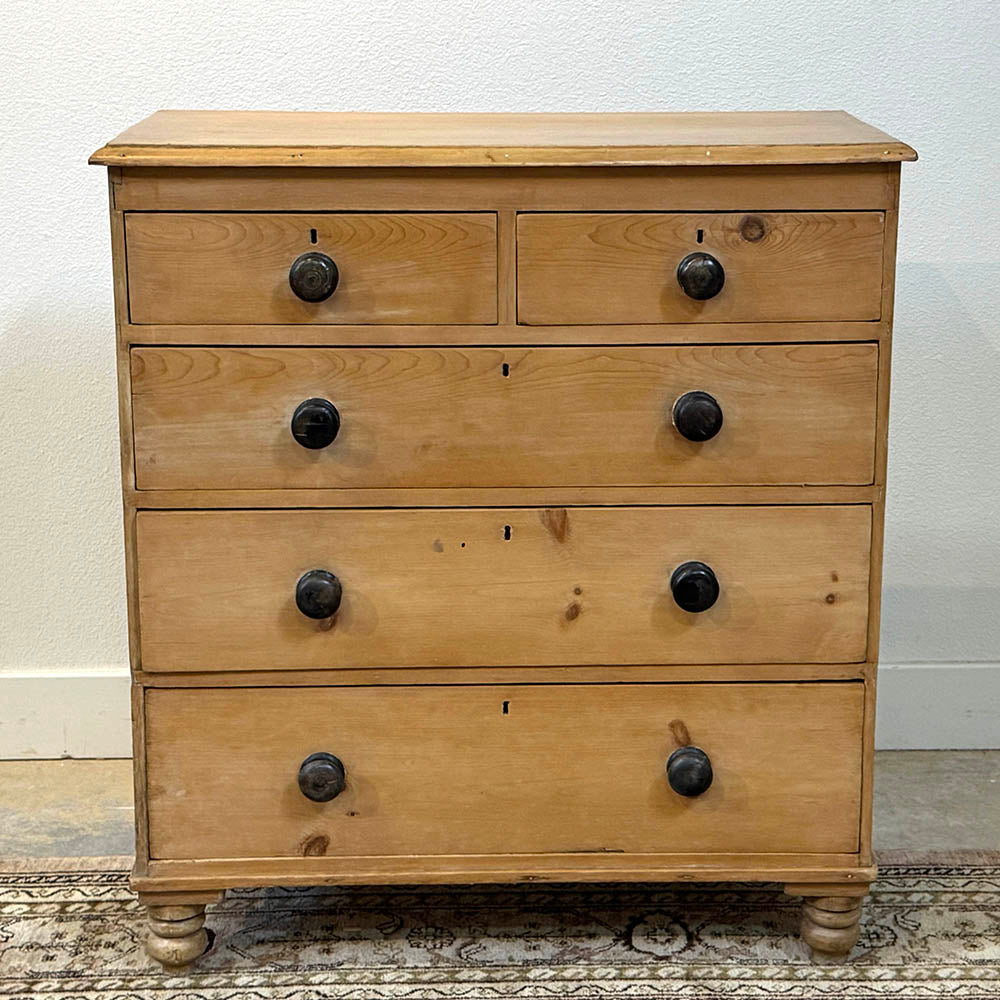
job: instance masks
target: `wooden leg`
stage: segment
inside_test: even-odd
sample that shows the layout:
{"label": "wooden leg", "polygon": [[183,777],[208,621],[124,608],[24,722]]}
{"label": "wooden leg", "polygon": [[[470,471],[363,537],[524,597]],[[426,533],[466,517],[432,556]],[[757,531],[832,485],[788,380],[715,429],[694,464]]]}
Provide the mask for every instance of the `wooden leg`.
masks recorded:
{"label": "wooden leg", "polygon": [[181,893],[158,894],[154,893],[141,893],[140,899],[147,909],[148,929],[145,948],[148,955],[172,971],[178,971],[191,964],[208,949],[208,934],[204,927],[206,902],[216,902],[221,897],[222,893],[194,894],[187,898]]}
{"label": "wooden leg", "polygon": [[819,961],[844,961],[859,937],[859,924],[864,899],[869,889],[868,881],[863,883],[786,884],[785,891],[788,895],[795,895],[804,897],[800,934],[803,941],[810,947],[813,959]]}
{"label": "wooden leg", "polygon": [[810,948],[814,959],[844,960],[859,938],[859,924],[863,903],[863,897],[824,896],[820,897],[805,897],[804,902],[800,934]]}

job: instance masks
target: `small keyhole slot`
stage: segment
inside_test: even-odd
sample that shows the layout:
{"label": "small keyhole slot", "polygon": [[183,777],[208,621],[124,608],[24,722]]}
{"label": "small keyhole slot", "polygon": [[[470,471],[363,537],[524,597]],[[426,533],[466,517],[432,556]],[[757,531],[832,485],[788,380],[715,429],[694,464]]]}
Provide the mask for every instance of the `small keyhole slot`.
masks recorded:
{"label": "small keyhole slot", "polygon": [[502,363],[502,377],[509,377],[510,367],[508,363]]}
{"label": "small keyhole slot", "polygon": [[509,715],[509,708],[510,702],[506,700],[502,702],[502,715]]}
{"label": "small keyhole slot", "polygon": [[314,228],[310,230],[310,240],[311,244],[317,244],[318,240],[318,236],[317,229]]}
{"label": "small keyhole slot", "polygon": [[704,229],[698,229],[697,232],[696,241],[699,245],[703,243],[704,235]]}
{"label": "small keyhole slot", "polygon": [[504,525],[504,540],[510,540],[512,532],[510,525]]}

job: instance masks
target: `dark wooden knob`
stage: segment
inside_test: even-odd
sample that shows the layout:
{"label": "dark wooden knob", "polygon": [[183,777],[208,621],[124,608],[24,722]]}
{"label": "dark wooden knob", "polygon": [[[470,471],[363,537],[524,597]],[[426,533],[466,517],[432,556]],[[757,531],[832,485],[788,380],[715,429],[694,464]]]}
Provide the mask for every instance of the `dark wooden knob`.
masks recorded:
{"label": "dark wooden knob", "polygon": [[667,778],[670,786],[676,793],[688,797],[694,797],[702,794],[711,786],[713,779],[713,769],[708,755],[696,746],[685,746],[677,749],[670,755],[666,767]]}
{"label": "dark wooden knob", "polygon": [[328,400],[321,398],[310,398],[299,404],[294,411],[291,421],[291,432],[295,440],[304,448],[316,450],[329,446],[336,438],[340,430],[341,420],[337,407]]}
{"label": "dark wooden knob", "polygon": [[308,756],[301,764],[298,773],[298,785],[303,795],[312,801],[327,802],[338,796],[346,788],[346,773],[342,760],[327,752],[317,752]]}
{"label": "dark wooden knob", "polygon": [[684,257],[680,262],[677,269],[677,280],[684,293],[694,300],[707,300],[719,294],[724,286],[725,272],[721,263],[709,253],[695,252]]}
{"label": "dark wooden knob", "polygon": [[324,569],[314,569],[303,574],[298,581],[295,593],[296,605],[302,614],[312,619],[324,619],[332,617],[340,607],[342,596],[342,584],[336,576]]}
{"label": "dark wooden knob", "polygon": [[289,270],[289,283],[294,293],[301,299],[308,302],[320,302],[330,297],[336,289],[339,281],[339,270],[334,260],[324,253],[312,251],[304,253],[295,259]]}
{"label": "dark wooden knob", "polygon": [[717,600],[720,592],[719,583],[712,569],[703,562],[689,561],[678,566],[671,575],[670,585],[673,597],[678,606],[685,611],[695,613],[704,612],[713,606]]}
{"label": "dark wooden knob", "polygon": [[721,407],[715,398],[705,391],[690,391],[680,396],[675,402],[672,409],[672,422],[682,436],[690,441],[699,442],[707,441],[719,433],[723,424],[723,415]]}

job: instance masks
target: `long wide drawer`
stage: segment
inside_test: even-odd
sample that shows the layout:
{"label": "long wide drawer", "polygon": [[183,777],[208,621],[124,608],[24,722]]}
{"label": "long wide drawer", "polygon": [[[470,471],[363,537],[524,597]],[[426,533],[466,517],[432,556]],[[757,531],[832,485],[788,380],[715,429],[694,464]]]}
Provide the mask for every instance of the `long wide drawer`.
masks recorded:
{"label": "long wide drawer", "polygon": [[[154,689],[147,691],[145,727],[151,857],[160,859],[550,853],[849,853],[858,850],[864,686],[859,683],[784,684],[453,686],[257,689]],[[668,779],[667,763],[681,744],[695,746],[707,756],[711,782],[703,762],[679,795]],[[302,765],[315,754],[331,754],[318,765]],[[300,773],[313,799],[300,788]]]}
{"label": "long wide drawer", "polygon": [[[880,318],[884,216],[878,212],[785,213],[692,213],[688,214],[524,213],[517,220],[518,321],[528,324],[651,324],[655,323],[874,320]],[[677,272],[693,253],[699,257],[685,272],[696,298],[683,289]]]}
{"label": "long wide drawer", "polygon": [[[390,214],[126,213],[125,220],[130,321],[137,324],[491,324],[497,321],[497,217],[491,213]],[[306,254],[314,255],[312,264],[296,272],[304,293],[325,298],[304,300],[293,288],[292,265]],[[315,265],[315,254],[333,262]]]}
{"label": "long wide drawer", "polygon": [[[136,517],[141,666],[148,671],[226,670],[398,666],[606,665],[680,663],[853,662],[864,660],[867,631],[871,508],[863,505],[838,506],[447,509],[252,511],[140,511]],[[706,606],[715,580],[715,602]]]}
{"label": "long wide drawer", "polygon": [[[862,343],[659,347],[494,349],[147,347],[131,353],[136,478],[139,489],[227,489],[727,484],[864,484],[873,480],[878,346]],[[707,393],[720,426],[684,409],[686,401]]]}

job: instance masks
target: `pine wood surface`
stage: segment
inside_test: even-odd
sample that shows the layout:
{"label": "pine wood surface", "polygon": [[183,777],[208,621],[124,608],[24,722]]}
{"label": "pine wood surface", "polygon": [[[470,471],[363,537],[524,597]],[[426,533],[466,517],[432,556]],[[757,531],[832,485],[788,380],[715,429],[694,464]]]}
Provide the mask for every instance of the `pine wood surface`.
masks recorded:
{"label": "pine wood surface", "polygon": [[[298,689],[154,690],[146,696],[151,854],[154,859],[257,857],[621,853],[849,853],[857,849],[860,787],[862,686],[857,684],[798,685],[544,686]],[[704,749],[715,771],[711,787],[696,799],[679,796],[667,783],[664,768],[679,739]],[[347,789],[328,803],[311,802],[297,788],[298,765],[317,750],[334,753],[347,769]],[[238,821],[220,825],[220,812]]]}
{"label": "pine wood surface", "polygon": [[785,323],[781,322],[736,323],[689,322],[634,324],[530,326],[511,322],[482,325],[440,324],[342,324],[323,323],[285,324],[127,324],[122,331],[123,341],[133,345],[224,346],[398,346],[402,347],[543,346],[679,346],[687,344],[715,344],[880,342],[888,327],[882,321]]}
{"label": "pine wood surface", "polygon": [[[135,212],[125,215],[129,285],[130,318],[133,323],[256,324],[281,323],[459,323],[496,323],[496,217],[491,213],[407,214],[215,214]],[[322,252],[335,259],[341,278],[334,295],[322,302],[306,302],[297,297],[289,285],[289,268],[305,252]]]}
{"label": "pine wood surface", "polygon": [[[135,348],[132,352],[132,399],[138,489],[436,488],[671,485],[867,484],[873,480],[877,346],[865,344],[651,348],[427,349],[287,349]],[[690,390],[707,390],[720,402],[725,420],[721,432],[708,442],[684,439],[670,421],[674,400]],[[303,449],[289,433],[294,407],[311,396],[330,399],[340,412],[341,427],[335,442],[322,450]]]}
{"label": "pine wood surface", "polygon": [[[892,338],[892,325],[894,310],[895,268],[898,233],[898,207],[901,170],[898,165],[892,171],[893,186],[892,202],[886,213],[886,238],[883,250],[882,315],[886,323],[886,338],[880,353],[879,391],[877,420],[880,430],[876,439],[876,479],[883,484],[886,480]],[[871,864],[873,859],[872,836],[873,781],[877,690],[877,671],[872,671],[866,680],[865,724],[863,737],[865,749],[862,776],[862,806],[860,863]],[[884,545],[885,499],[884,490],[873,505],[871,584],[869,588],[869,628],[867,657],[876,664],[879,656],[882,586],[882,570]]]}
{"label": "pine wood surface", "polygon": [[329,508],[407,508],[416,506],[443,507],[682,506],[712,505],[735,506],[751,505],[870,504],[883,495],[884,485],[840,486],[812,486],[801,484],[792,486],[724,486],[554,487],[348,488],[236,490],[126,490],[125,499],[132,509]]}
{"label": "pine wood surface", "polygon": [[[881,303],[883,219],[881,212],[706,214],[525,213],[518,215],[518,320],[530,325],[575,324],[619,324],[878,320]],[[693,251],[712,254],[725,268],[725,285],[719,294],[703,302],[687,297],[676,279],[677,264]]]}
{"label": "pine wood surface", "polygon": [[107,165],[242,166],[290,165],[391,167],[396,166],[476,166],[657,164],[661,165],[899,161],[917,158],[912,148],[842,111],[703,112],[531,114],[432,114],[163,110],[128,129],[92,155],[90,163]]}
{"label": "pine wood surface", "polygon": [[455,667],[346,667],[306,669],[154,672],[135,671],[135,682],[145,687],[262,687],[367,686],[410,684],[472,684],[651,683],[785,681],[820,681],[865,680],[875,672],[875,664],[864,662],[849,663],[747,663],[699,665],[695,664],[607,665],[519,667],[503,666]]}
{"label": "pine wood surface", "polygon": [[[144,671],[217,670],[387,666],[522,666],[650,663],[846,662],[863,660],[867,638],[870,507],[735,507],[138,512],[141,660]],[[674,567],[693,558],[708,562],[720,579],[721,595],[713,609],[697,615],[681,611],[670,596],[669,579]],[[332,572],[343,582],[344,600],[334,619],[318,623],[301,615],[293,600],[299,576],[317,567]]]}
{"label": "pine wood surface", "polygon": [[360,169],[307,167],[111,168],[115,206],[120,210],[205,212],[406,211],[429,212],[456,211],[649,211],[692,212],[885,210],[892,205],[892,177],[900,171],[897,163],[861,163],[849,165],[816,164],[721,167],[709,164],[684,167],[599,167],[489,168]]}
{"label": "pine wood surface", "polygon": [[135,891],[171,892],[181,901],[184,893],[200,894],[217,889],[262,886],[305,887],[323,885],[381,884],[395,885],[518,882],[678,882],[685,883],[762,881],[821,887],[823,895],[832,895],[834,889],[864,896],[877,873],[875,867],[858,865],[858,854],[713,853],[643,854],[588,853],[568,855],[474,855],[383,857],[339,857],[335,856],[262,859],[229,858],[149,862],[147,874],[135,873],[129,882]]}
{"label": "pine wood surface", "polygon": [[[790,138],[780,148],[755,145],[749,131],[725,152],[733,161],[719,159],[720,145],[700,145],[692,132],[679,140],[679,146],[625,145],[625,133],[606,147],[470,146],[464,152],[446,146],[393,146],[386,131],[368,153],[355,147],[245,146],[242,150],[219,145],[219,136],[183,149],[168,138],[164,145],[114,146],[109,172],[114,259],[126,562],[129,576],[130,650],[136,684],[132,706],[135,720],[137,859],[134,887],[157,894],[154,905],[160,905],[169,889],[179,906],[229,886],[335,884],[357,882],[579,880],[780,880],[813,899],[814,910],[838,914],[827,906],[830,899],[862,893],[873,876],[870,823],[890,353],[900,157],[915,158],[908,146],[885,147],[878,154],[864,137],[836,149],[821,142],[814,147]],[[436,690],[463,690],[458,684],[478,688],[526,684],[540,692],[577,684],[590,690],[611,683],[646,690],[687,686],[704,694],[718,688],[749,685],[755,692],[775,687],[844,687],[831,681],[850,680],[861,691],[860,721],[851,746],[860,751],[854,786],[857,804],[855,845],[851,849],[796,852],[766,848],[763,853],[737,845],[730,850],[631,853],[471,854],[386,856],[329,855],[322,857],[237,857],[150,860],[146,831],[147,766],[144,755],[153,748],[143,727],[149,694],[185,694],[193,697],[249,691],[264,684],[269,692],[308,692],[312,686],[326,690],[391,690],[394,685],[418,685]],[[305,486],[288,487],[206,488],[194,483],[191,487],[136,490],[137,448],[133,449],[132,421],[140,415],[132,406],[134,344],[161,357],[169,344],[186,354],[231,356],[224,353],[227,345],[238,353],[283,358],[282,346],[341,360],[351,353],[388,357],[461,355],[474,373],[474,359],[511,364],[509,353],[517,353],[523,367],[536,359],[617,356],[620,351],[676,358],[687,348],[718,360],[726,348],[742,357],[768,347],[780,352],[815,350],[826,344],[833,352],[861,349],[872,353],[878,376],[874,385],[875,411],[869,424],[873,446],[864,463],[873,470],[865,482],[856,482],[839,473],[828,485],[810,485],[788,471],[794,464],[796,434],[823,434],[820,411],[831,408],[845,413],[843,438],[829,421],[833,441],[827,468],[859,454],[864,422],[847,399],[855,391],[857,407],[870,407],[867,387],[874,374],[866,363],[840,397],[827,380],[768,380],[773,399],[780,410],[787,395],[813,393],[817,405],[802,428],[787,424],[784,431],[786,469],[766,452],[755,460],[747,449],[738,459],[758,480],[768,468],[788,477],[779,486],[702,480],[681,485],[611,484],[594,481],[559,484],[549,477],[535,485]],[[531,518],[539,517],[539,508],[566,509],[573,527],[587,514],[579,506],[601,505],[607,515],[624,515],[616,547],[619,553],[600,573],[589,563],[594,579],[607,589],[622,589],[619,579],[631,573],[624,592],[644,593],[635,585],[635,563],[640,574],[654,563],[646,549],[659,543],[655,530],[651,539],[641,512],[668,518],[662,529],[672,540],[699,540],[675,515],[681,511],[729,513],[739,521],[764,510],[778,512],[809,511],[825,523],[815,531],[768,530],[758,540],[769,552],[752,554],[754,564],[765,566],[768,589],[776,582],[776,566],[789,564],[784,548],[794,546],[804,564],[809,554],[838,571],[837,585],[848,584],[832,604],[818,608],[805,599],[806,613],[823,623],[823,613],[833,610],[841,623],[828,631],[801,620],[789,626],[779,621],[774,631],[785,649],[797,642],[796,625],[824,644],[851,648],[851,661],[816,662],[804,638],[788,660],[765,655],[756,636],[745,659],[729,636],[746,630],[730,615],[718,628],[699,618],[700,639],[717,644],[709,659],[683,655],[671,637],[656,644],[657,657],[641,664],[626,662],[635,648],[636,634],[624,635],[625,655],[589,658],[575,655],[576,626],[589,626],[594,608],[585,606],[599,592],[582,586],[583,593],[557,605],[552,601],[553,583],[578,583],[568,578],[584,565],[563,541],[550,565],[537,556],[542,550],[534,546],[535,555],[512,561],[498,542],[482,559],[483,573],[462,577],[459,618],[475,607],[487,608],[486,621],[473,622],[473,642],[458,642],[440,606],[427,613],[436,626],[438,619],[445,625],[439,648],[449,665],[427,662],[399,665],[392,653],[413,638],[391,640],[390,633],[404,630],[390,617],[379,619],[373,636],[389,653],[373,664],[324,656],[303,664],[296,652],[292,667],[259,652],[259,631],[274,628],[281,655],[288,651],[286,632],[295,577],[263,584],[254,575],[255,533],[233,548],[229,533],[212,539],[219,564],[236,557],[243,587],[231,588],[231,582],[210,566],[208,603],[222,598],[230,608],[248,610],[223,622],[225,636],[213,648],[207,635],[209,663],[200,666],[185,657],[183,637],[172,647],[177,637],[188,626],[181,624],[164,648],[173,665],[168,669],[144,661],[147,603],[162,620],[180,622],[191,599],[143,602],[140,621],[141,584],[145,565],[154,565],[161,577],[184,571],[185,549],[201,545],[200,536],[165,531],[152,547],[140,536],[145,519],[203,516],[240,522],[241,518],[359,514],[410,517],[414,506],[427,505],[421,512],[434,519],[457,513],[483,515],[491,525],[499,512],[505,525],[518,512],[526,518],[515,538],[522,538]],[[299,236],[317,227],[316,216],[410,216],[410,214],[494,219],[494,231],[488,239],[495,255],[480,270],[488,277],[489,290],[475,286],[476,307],[490,310],[471,319],[465,314],[416,318],[398,313],[418,300],[420,308],[454,310],[454,297],[444,304],[434,294],[413,297],[411,281],[402,306],[379,297],[376,309],[370,303],[355,318],[304,322],[301,316],[275,317],[273,302],[240,320],[227,310],[218,320],[136,322],[128,314],[131,291],[125,262],[126,221],[139,213],[178,213],[183,215],[261,214],[284,221],[292,215],[305,217],[295,222]],[[825,304],[815,322],[775,321],[773,310],[764,321],[690,316],[635,322],[633,317],[568,322],[565,318],[533,326],[518,323],[518,228],[531,213],[560,213],[575,216],[684,216],[696,243],[690,249],[705,246],[713,224],[724,216],[744,219],[746,216],[880,216],[883,232],[876,253],[846,282],[838,278],[840,298],[857,308],[854,289],[878,286],[874,297],[866,290],[863,298],[867,315],[879,318],[845,319],[820,282],[819,300]],[[591,367],[581,381],[559,377],[531,399],[558,415],[555,405],[560,390],[568,401],[589,403],[600,383],[600,368]],[[545,666],[507,663],[504,655],[475,662],[485,643],[504,654],[505,649],[541,648],[544,657],[557,645],[537,638],[553,636],[550,611],[561,612],[560,651]],[[170,427],[199,428],[202,418],[178,405],[162,380],[149,398],[157,408],[155,424],[159,441]],[[637,633],[639,647],[655,632],[654,616],[636,618],[636,601],[611,620],[614,609],[600,601],[599,613],[607,616],[608,642],[621,649],[623,640],[615,640],[616,631]],[[499,418],[506,438],[524,442],[529,437],[502,400],[510,400],[508,376],[507,396],[488,394],[484,410]],[[499,604],[489,594],[510,566],[516,570],[510,588],[526,608],[512,615],[510,594],[501,594]],[[196,430],[186,461],[178,444],[170,445],[176,467],[188,468],[212,434],[203,436]],[[632,309],[633,293],[618,293],[614,268],[607,269],[612,291],[595,297],[600,308],[622,301]],[[201,396],[208,427],[224,426],[221,407],[214,409],[213,393]],[[469,461],[493,478],[515,463],[507,456],[489,466],[478,455]],[[658,268],[669,276],[670,268],[650,258],[637,269],[645,272],[638,295],[650,294],[648,277]],[[266,445],[245,452],[247,466],[271,468]],[[200,476],[221,475],[225,459],[197,458]],[[715,533],[734,555],[739,534],[728,523]],[[268,279],[287,288],[287,261],[271,266]],[[248,255],[241,251],[231,273],[237,286],[245,280]],[[405,391],[427,386],[427,371],[419,362]],[[499,622],[529,623],[528,638],[516,634],[513,640]],[[441,405],[452,402],[448,387],[440,382],[430,394]],[[249,414],[253,427],[257,411],[246,403],[268,395],[250,394],[235,404]],[[620,393],[618,413],[633,413],[641,405]],[[586,281],[567,298],[575,308],[587,297]],[[195,567],[188,582],[202,595],[206,580]],[[283,602],[276,629],[270,599],[280,591]],[[417,574],[387,579],[386,593],[402,579],[412,590]],[[767,596],[766,615],[792,591],[784,584],[776,602]],[[369,404],[376,391],[370,379],[357,398]],[[339,540],[339,532],[319,531],[313,537],[325,543]],[[406,525],[397,526],[400,549],[419,542],[404,539]],[[632,279],[632,248],[625,255],[625,282]],[[590,461],[595,478],[608,472],[604,462]],[[550,470],[561,470],[559,452],[550,451]],[[473,401],[474,393],[459,391],[454,405]],[[281,552],[299,551],[296,531]],[[728,292],[740,267],[727,266]],[[209,613],[203,608],[195,630],[204,629]],[[180,391],[194,391],[193,381],[179,379]],[[408,463],[405,476],[420,476],[419,466]],[[845,577],[844,555],[857,564]],[[660,589],[669,566],[657,566]],[[207,379],[217,385],[225,363]],[[177,286],[177,301],[183,301],[188,285]],[[526,565],[528,598],[520,579]],[[863,511],[863,526],[848,511]],[[616,452],[610,464],[630,461]],[[758,139],[766,122],[753,122]],[[651,149],[656,156],[674,158],[646,161]],[[372,171],[370,155],[384,165]],[[795,593],[793,603],[808,593],[801,588]],[[685,127],[695,127],[694,117],[687,116]],[[829,252],[829,243],[818,245],[818,252]],[[279,381],[290,378],[279,365]],[[462,649],[477,654],[460,660]],[[270,546],[270,529],[260,536]],[[226,475],[239,475],[233,462]],[[467,506],[480,509],[457,512],[452,509]],[[697,243],[697,228],[704,231],[701,245]],[[211,290],[203,301],[213,308]],[[384,280],[381,289],[399,287]],[[712,129],[724,123],[715,115]],[[543,530],[558,529],[558,519]],[[417,634],[418,646],[430,641]],[[242,292],[233,293],[237,309]],[[844,935],[835,936],[842,949]]]}

